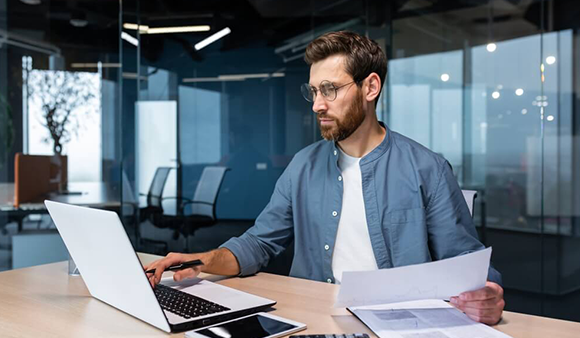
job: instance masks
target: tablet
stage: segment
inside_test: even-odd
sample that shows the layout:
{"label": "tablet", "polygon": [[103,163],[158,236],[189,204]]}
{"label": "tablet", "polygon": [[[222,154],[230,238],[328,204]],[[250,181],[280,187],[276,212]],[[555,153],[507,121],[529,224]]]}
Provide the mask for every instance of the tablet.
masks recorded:
{"label": "tablet", "polygon": [[245,338],[249,337],[256,338],[270,338],[281,337],[307,328],[305,324],[286,319],[281,317],[262,312],[239,318],[211,326],[187,332],[185,336],[193,338]]}

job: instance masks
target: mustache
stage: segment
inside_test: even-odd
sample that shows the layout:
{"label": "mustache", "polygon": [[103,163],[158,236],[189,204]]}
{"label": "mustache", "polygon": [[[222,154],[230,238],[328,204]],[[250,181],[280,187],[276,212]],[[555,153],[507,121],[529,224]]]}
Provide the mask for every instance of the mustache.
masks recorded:
{"label": "mustache", "polygon": [[335,120],[337,119],[326,114],[318,114],[317,117],[318,120],[324,119],[328,119]]}

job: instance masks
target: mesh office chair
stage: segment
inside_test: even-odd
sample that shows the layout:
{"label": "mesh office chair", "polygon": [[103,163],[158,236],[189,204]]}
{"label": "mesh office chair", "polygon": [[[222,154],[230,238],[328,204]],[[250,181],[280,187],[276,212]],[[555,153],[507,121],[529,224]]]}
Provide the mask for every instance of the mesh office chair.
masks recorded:
{"label": "mesh office chair", "polygon": [[[155,173],[147,194],[146,203],[146,207],[140,209],[139,219],[139,223],[136,231],[139,243],[142,244],[144,240],[158,244],[164,245],[165,251],[167,251],[168,244],[164,242],[160,241],[141,239],[139,225],[146,220],[149,220],[154,225],[160,221],[163,217],[162,195],[168,177],[172,168],[170,167],[158,167]],[[142,196],[145,194],[139,194]]]}
{"label": "mesh office chair", "polygon": [[[153,225],[163,228],[170,228],[174,230],[174,239],[177,239],[180,235],[184,236],[186,241],[185,245],[187,251],[188,240],[189,236],[194,234],[197,229],[213,225],[217,222],[216,215],[216,203],[219,191],[226,173],[230,169],[225,167],[209,166],[204,168],[194,194],[193,199],[179,198],[171,198],[178,200],[178,208],[177,215],[165,215]],[[170,198],[163,198],[165,200]]]}

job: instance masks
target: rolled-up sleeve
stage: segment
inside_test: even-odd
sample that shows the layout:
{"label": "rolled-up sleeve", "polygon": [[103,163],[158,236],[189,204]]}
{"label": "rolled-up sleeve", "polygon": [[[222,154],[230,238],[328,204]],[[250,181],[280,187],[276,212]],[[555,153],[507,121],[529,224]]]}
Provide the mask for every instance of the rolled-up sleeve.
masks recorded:
{"label": "rolled-up sleeve", "polygon": [[263,266],[267,265],[270,259],[282,253],[291,242],[294,237],[291,193],[292,189],[290,176],[291,166],[289,165],[277,181],[271,200],[258,217],[254,225],[238,238],[232,238],[220,246],[228,249],[235,255],[240,267],[240,275],[243,276],[254,274],[260,270]]}
{"label": "rolled-up sleeve", "polygon": [[[453,257],[486,248],[479,240],[468,208],[465,201],[461,190],[453,174],[450,166],[448,162],[442,162],[438,177],[435,181],[435,187],[434,192],[426,208],[430,250],[433,259],[438,260]],[[502,281],[501,274],[490,265],[488,276],[488,280],[501,285]]]}

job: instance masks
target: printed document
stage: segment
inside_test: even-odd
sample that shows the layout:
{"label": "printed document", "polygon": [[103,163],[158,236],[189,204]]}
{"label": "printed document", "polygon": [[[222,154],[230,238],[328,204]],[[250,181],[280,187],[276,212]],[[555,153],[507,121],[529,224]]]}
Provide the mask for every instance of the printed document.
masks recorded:
{"label": "printed document", "polygon": [[486,285],[491,254],[491,247],[476,252],[438,261],[408,266],[370,271],[343,272],[342,281],[335,307],[364,306],[424,299],[438,299],[447,300],[451,297],[467,291],[474,291],[482,288]]}
{"label": "printed document", "polygon": [[509,336],[486,325],[471,320],[468,316],[441,300],[422,300],[392,304],[347,308],[378,336],[382,338],[462,338],[468,337],[473,338],[505,338]]}

